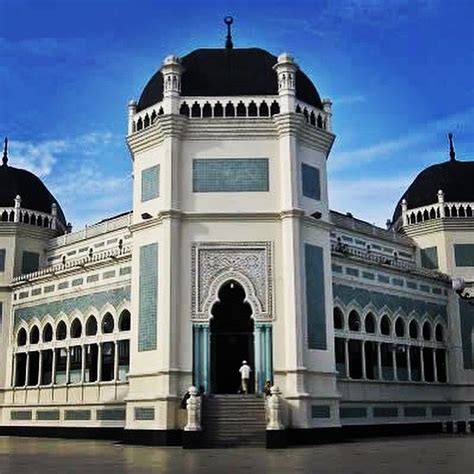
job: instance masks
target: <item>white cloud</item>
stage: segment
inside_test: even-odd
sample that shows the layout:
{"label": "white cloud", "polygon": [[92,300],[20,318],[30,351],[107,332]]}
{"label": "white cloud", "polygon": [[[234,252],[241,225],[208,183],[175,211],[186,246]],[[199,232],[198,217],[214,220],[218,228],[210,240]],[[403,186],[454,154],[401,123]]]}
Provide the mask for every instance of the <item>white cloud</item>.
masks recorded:
{"label": "white cloud", "polygon": [[414,178],[414,174],[409,174],[392,177],[378,177],[359,179],[329,179],[329,200],[330,208],[344,213],[351,212],[354,216],[380,226],[384,227],[387,219],[391,219],[396,204],[405,190]]}
{"label": "white cloud", "polygon": [[357,103],[362,103],[366,101],[366,97],[364,95],[360,94],[355,94],[357,95],[350,95],[340,96],[333,99],[332,98],[333,105],[339,106],[342,105],[351,105]]}

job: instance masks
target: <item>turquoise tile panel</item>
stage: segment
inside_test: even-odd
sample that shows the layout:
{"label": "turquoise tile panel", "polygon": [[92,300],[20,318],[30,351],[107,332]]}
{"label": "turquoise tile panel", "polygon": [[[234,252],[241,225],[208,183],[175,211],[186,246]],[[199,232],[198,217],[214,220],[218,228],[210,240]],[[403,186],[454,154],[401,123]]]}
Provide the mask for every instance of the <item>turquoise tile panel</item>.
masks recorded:
{"label": "turquoise tile panel", "polygon": [[24,251],[22,255],[22,260],[21,273],[24,274],[35,272],[39,269],[39,262],[40,256],[38,253],[32,252]]}
{"label": "turquoise tile panel", "polygon": [[301,167],[302,179],[302,190],[303,196],[316,200],[321,200],[320,177],[320,172],[318,168],[303,163]]}
{"label": "turquoise tile panel", "polygon": [[421,263],[422,267],[429,269],[438,269],[438,261],[437,246],[422,249],[420,249]]}
{"label": "turquoise tile panel", "polygon": [[432,407],[432,416],[435,417],[448,417],[452,415],[452,407],[448,406],[435,406],[437,407]]}
{"label": "turquoise tile panel", "polygon": [[96,413],[97,419],[97,420],[102,421],[118,421],[125,420],[126,416],[126,410],[124,409],[98,409]]}
{"label": "turquoise tile panel", "polygon": [[65,410],[65,420],[70,421],[84,421],[91,420],[91,410]]}
{"label": "turquoise tile panel", "polygon": [[314,418],[318,418],[323,419],[330,418],[330,406],[328,405],[312,405],[311,408],[311,417]]}
{"label": "turquoise tile panel", "polygon": [[32,411],[30,410],[12,410],[10,413],[10,419],[16,421],[21,421],[32,420]]}
{"label": "turquoise tile panel", "polygon": [[269,190],[269,163],[267,159],[250,158],[252,159],[197,159],[193,160],[193,192],[265,192]]}
{"label": "turquoise tile panel", "polygon": [[418,407],[414,406],[416,407],[405,407],[404,410],[404,416],[407,417],[426,417],[426,408],[424,407]]}
{"label": "turquoise tile panel", "polygon": [[36,418],[37,420],[48,421],[56,421],[60,419],[60,411],[58,410],[38,410],[36,413]]}
{"label": "turquoise tile panel", "polygon": [[156,165],[146,169],[142,170],[141,179],[141,201],[143,202],[159,197],[160,165]]}
{"label": "turquoise tile panel", "polygon": [[376,417],[398,417],[398,411],[397,407],[374,407],[373,410],[373,416]]}
{"label": "turquoise tile panel", "polygon": [[151,421],[155,419],[155,409],[152,407],[136,407],[134,411],[135,419],[135,420],[142,421]]}
{"label": "turquoise tile panel", "polygon": [[455,260],[456,266],[461,267],[474,267],[474,244],[454,244],[454,248]]}
{"label": "turquoise tile panel", "polygon": [[158,243],[153,243],[140,247],[139,264],[139,306],[138,339],[138,351],[144,351],[155,350],[157,346],[158,288]]}
{"label": "turquoise tile panel", "polygon": [[341,418],[366,418],[367,416],[367,408],[365,407],[340,407],[339,411],[340,417]]}
{"label": "turquoise tile panel", "polygon": [[24,321],[28,322],[31,318],[36,317],[40,320],[49,314],[54,317],[61,312],[68,314],[77,309],[81,312],[85,312],[91,307],[99,309],[108,303],[116,308],[121,302],[130,301],[130,286],[126,286],[107,291],[98,292],[80,296],[61,299],[47,303],[25,307],[15,309],[15,324]]}
{"label": "turquoise tile panel", "polygon": [[446,321],[447,319],[447,306],[444,304],[439,304],[428,301],[382,292],[370,290],[363,288],[358,288],[343,284],[333,283],[333,292],[334,298],[340,299],[344,304],[348,304],[354,301],[364,308],[369,304],[373,305],[376,309],[380,309],[386,305],[393,313],[400,309],[407,315],[414,311],[420,319],[425,314],[430,315],[433,319],[439,315]]}
{"label": "turquoise tile panel", "polygon": [[323,250],[321,247],[309,244],[305,244],[304,248],[305,254],[306,297],[307,327],[307,340],[309,349],[327,350],[326,333],[325,294],[324,283],[324,271]]}

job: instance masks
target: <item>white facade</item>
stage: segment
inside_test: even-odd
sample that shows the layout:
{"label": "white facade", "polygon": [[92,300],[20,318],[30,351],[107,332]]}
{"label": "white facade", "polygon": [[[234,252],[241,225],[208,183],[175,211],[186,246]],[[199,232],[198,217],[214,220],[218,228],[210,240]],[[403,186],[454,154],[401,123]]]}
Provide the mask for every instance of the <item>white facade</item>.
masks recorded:
{"label": "white facade", "polygon": [[[129,104],[128,142],[133,162],[133,211],[79,231],[58,236],[60,229],[42,229],[23,222],[0,222],[0,249],[5,249],[5,269],[0,274],[0,299],[3,311],[0,381],[2,386],[1,423],[3,427],[61,426],[176,432],[186,424],[178,405],[189,385],[201,386],[206,394],[228,392],[234,371],[238,386],[238,370],[229,361],[250,359],[254,374],[252,390],[260,393],[267,378],[279,386],[284,403],[284,426],[297,429],[351,425],[468,420],[474,411],[473,368],[465,360],[472,348],[465,348],[457,295],[451,290],[450,276],[462,276],[471,281],[473,268],[455,268],[452,252],[452,242],[472,242],[472,219],[436,218],[431,221],[403,225],[400,233],[384,230],[329,210],[326,163],[335,137],[331,131],[331,102],[326,100],[321,111],[297,98],[295,80],[297,65],[289,55],[283,53],[274,67],[279,86],[277,95],[191,97],[181,96],[183,68],[178,57],[166,57],[162,67],[164,86],[162,101],[138,113],[136,103]],[[239,329],[228,336],[223,306],[230,314],[249,311],[249,333]],[[39,270],[22,276],[18,265],[25,250],[41,254]],[[422,269],[419,248],[438,247],[439,271]],[[217,359],[225,356],[230,365],[224,370]],[[243,291],[243,300],[235,304],[237,291]],[[215,112],[220,103],[224,108],[223,116]],[[226,291],[231,300],[219,300]],[[410,328],[419,328],[415,338]]]}

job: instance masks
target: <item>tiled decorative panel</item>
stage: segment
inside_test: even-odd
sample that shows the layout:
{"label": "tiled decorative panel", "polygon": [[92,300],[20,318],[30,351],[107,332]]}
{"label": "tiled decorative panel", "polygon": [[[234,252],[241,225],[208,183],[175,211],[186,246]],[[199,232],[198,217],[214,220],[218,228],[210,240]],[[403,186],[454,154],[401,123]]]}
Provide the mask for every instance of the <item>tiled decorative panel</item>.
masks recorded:
{"label": "tiled decorative panel", "polygon": [[141,181],[141,201],[143,202],[159,197],[159,193],[160,169],[159,165],[158,165],[142,170]]}
{"label": "tiled decorative panel", "polygon": [[58,410],[38,410],[36,413],[36,418],[37,420],[50,421],[56,421],[60,419],[60,411]]}
{"label": "tiled decorative panel", "polygon": [[316,200],[321,200],[320,179],[320,172],[318,168],[303,163],[301,167],[302,179],[302,190],[303,196]]}
{"label": "tiled decorative panel", "polygon": [[54,292],[55,286],[53,285],[49,285],[44,287],[44,293],[49,293]]}
{"label": "tiled decorative panel", "polygon": [[12,410],[10,413],[10,419],[16,421],[21,421],[32,420],[32,411],[30,410]]}
{"label": "tiled decorative panel", "polygon": [[421,263],[422,267],[429,269],[438,269],[438,261],[437,246],[422,249],[420,249]]}
{"label": "tiled decorative panel", "polygon": [[65,420],[70,421],[86,421],[91,419],[91,411],[89,410],[65,410]]}
{"label": "tiled decorative panel", "polygon": [[129,266],[125,267],[120,268],[120,276],[122,276],[126,275],[131,274],[131,267]]}
{"label": "tiled decorative panel", "polygon": [[62,282],[58,284],[58,290],[60,290],[65,289],[69,287],[69,282],[65,281],[66,282]]}
{"label": "tiled decorative panel", "polygon": [[32,252],[24,251],[22,255],[22,260],[21,273],[24,274],[35,272],[39,269],[39,262],[40,256],[38,253]]}
{"label": "tiled decorative panel", "polygon": [[470,414],[473,415],[474,415],[474,406],[471,406],[470,409]]}
{"label": "tiled decorative panel", "polygon": [[376,417],[398,417],[398,411],[397,407],[374,407],[373,410],[373,416]]}
{"label": "tiled decorative panel", "polygon": [[438,416],[439,417],[451,416],[452,414],[452,408],[449,406],[435,406],[437,407],[432,407],[432,416],[434,417]]}
{"label": "tiled decorative panel", "polygon": [[346,267],[346,274],[352,276],[358,277],[359,275],[359,270],[351,267]]}
{"label": "tiled decorative panel", "polygon": [[115,277],[116,273],[114,270],[112,270],[110,271],[104,272],[102,276],[104,278],[102,279],[107,279]]}
{"label": "tiled decorative panel", "polygon": [[268,159],[251,158],[253,159],[197,159],[193,160],[193,192],[264,192],[269,190],[269,169]]}
{"label": "tiled decorative panel", "polygon": [[461,267],[474,267],[474,244],[454,244],[454,248],[455,260],[456,266]]}
{"label": "tiled decorative panel", "polygon": [[94,275],[89,275],[87,278],[87,283],[91,283],[96,282],[99,280],[99,275],[97,274],[92,274]]}
{"label": "tiled decorative panel", "polygon": [[126,410],[124,409],[97,409],[96,414],[97,420],[102,421],[118,421],[125,420],[126,416]]}
{"label": "tiled decorative panel", "polygon": [[419,407],[413,406],[415,407],[405,407],[404,410],[404,416],[407,417],[426,417],[426,408],[424,407]]}
{"label": "tiled decorative panel", "polygon": [[130,286],[123,287],[107,291],[98,292],[80,296],[61,299],[48,303],[19,308],[15,310],[15,324],[18,324],[21,320],[28,322],[31,318],[36,317],[40,320],[48,314],[54,317],[61,312],[68,314],[77,309],[81,312],[86,312],[91,306],[99,310],[107,303],[111,304],[112,306],[117,307],[121,302],[130,301]]}
{"label": "tiled decorative panel", "polygon": [[77,278],[71,281],[73,282],[71,284],[73,287],[82,285],[83,283],[83,278]]}
{"label": "tiled decorative panel", "polygon": [[0,272],[4,272],[5,271],[5,267],[6,251],[5,249],[0,249]]}
{"label": "tiled decorative panel", "polygon": [[405,297],[383,292],[369,290],[364,288],[358,288],[342,284],[333,283],[333,290],[334,298],[339,300],[344,304],[348,304],[353,301],[357,302],[363,309],[369,304],[373,305],[376,309],[382,309],[385,305],[393,312],[401,310],[407,315],[414,311],[419,319],[427,312],[433,319],[438,315],[447,320],[447,310],[446,305]]}
{"label": "tiled decorative panel", "polygon": [[42,290],[41,288],[36,288],[32,290],[31,294],[32,296],[36,296],[41,294]]}
{"label": "tiled decorative panel", "polygon": [[335,264],[333,262],[332,267],[332,271],[335,273],[342,273],[343,271],[343,267],[341,265]]}
{"label": "tiled decorative panel", "polygon": [[411,289],[416,289],[414,290],[418,289],[418,284],[415,282],[408,280],[406,282],[406,286]]}
{"label": "tiled decorative panel", "polygon": [[323,249],[321,247],[309,244],[305,244],[304,248],[305,254],[306,297],[307,328],[308,348],[312,349],[327,350],[326,337],[326,322],[325,305]]}
{"label": "tiled decorative panel", "polygon": [[328,405],[312,405],[311,408],[311,417],[314,418],[330,418],[330,406]]}
{"label": "tiled decorative panel", "polygon": [[367,416],[367,408],[365,407],[340,407],[339,411],[340,417],[341,418],[366,418]]}
{"label": "tiled decorative panel", "polygon": [[373,280],[375,280],[375,274],[371,272],[363,271],[362,273],[362,277],[366,279]]}
{"label": "tiled decorative panel", "polygon": [[392,284],[395,286],[404,286],[404,280],[399,278],[392,278]]}
{"label": "tiled decorative panel", "polygon": [[135,419],[135,420],[142,421],[151,421],[155,419],[155,409],[152,407],[136,407],[134,411]]}
{"label": "tiled decorative panel", "polygon": [[139,305],[138,338],[138,350],[141,351],[155,350],[157,346],[157,309],[158,300],[157,296],[158,288],[158,243],[153,243],[140,247],[139,264]]}
{"label": "tiled decorative panel", "polygon": [[378,281],[382,283],[388,283],[390,282],[390,278],[388,276],[380,274],[378,274]]}

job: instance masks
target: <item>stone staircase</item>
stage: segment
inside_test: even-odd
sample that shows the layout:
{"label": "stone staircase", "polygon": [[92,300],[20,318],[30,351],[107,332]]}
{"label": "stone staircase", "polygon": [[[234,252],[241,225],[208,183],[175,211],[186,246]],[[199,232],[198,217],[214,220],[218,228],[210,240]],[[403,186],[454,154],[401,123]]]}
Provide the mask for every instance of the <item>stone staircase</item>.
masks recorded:
{"label": "stone staircase", "polygon": [[204,400],[202,416],[202,427],[204,431],[204,442],[206,447],[265,446],[266,440],[266,430],[264,398],[253,395],[213,395],[208,397]]}

